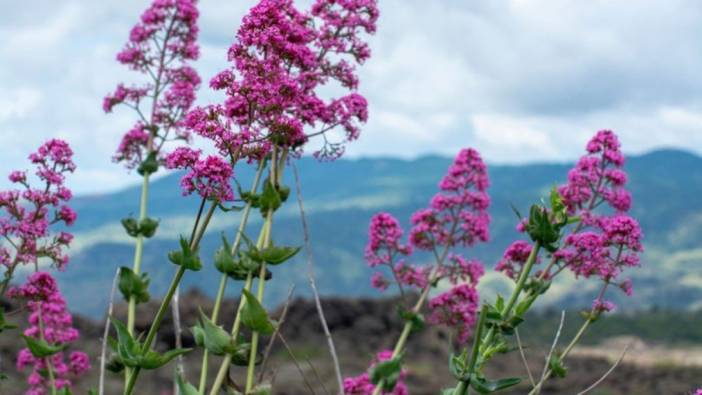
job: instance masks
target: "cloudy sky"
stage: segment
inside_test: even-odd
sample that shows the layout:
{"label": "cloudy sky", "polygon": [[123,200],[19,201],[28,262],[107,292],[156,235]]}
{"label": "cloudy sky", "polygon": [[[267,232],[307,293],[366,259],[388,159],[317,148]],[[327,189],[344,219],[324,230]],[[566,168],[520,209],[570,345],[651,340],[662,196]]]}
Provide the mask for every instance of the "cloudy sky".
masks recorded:
{"label": "cloudy sky", "polygon": [[[410,157],[431,153],[452,154],[461,146],[476,146],[490,162],[501,163],[565,160],[577,157],[589,135],[598,129],[609,128],[620,133],[627,152],[638,153],[661,147],[682,147],[702,154],[702,2],[667,0],[652,1],[508,0],[380,0],[381,17],[377,35],[371,39],[374,56],[361,70],[361,91],[369,98],[371,115],[361,139],[347,150],[352,157],[384,155]],[[80,169],[71,182],[76,191],[113,190],[137,180],[109,160],[122,133],[131,125],[134,116],[126,110],[108,115],[101,113],[101,98],[120,81],[133,81],[135,76],[113,60],[147,0],[0,0],[0,135],[0,175],[23,165],[27,154],[48,137],[63,137],[74,146]],[[225,54],[243,15],[255,0],[201,0],[201,35],[202,57],[196,65],[205,80],[226,66]],[[218,99],[204,88],[199,101],[203,103]]]}

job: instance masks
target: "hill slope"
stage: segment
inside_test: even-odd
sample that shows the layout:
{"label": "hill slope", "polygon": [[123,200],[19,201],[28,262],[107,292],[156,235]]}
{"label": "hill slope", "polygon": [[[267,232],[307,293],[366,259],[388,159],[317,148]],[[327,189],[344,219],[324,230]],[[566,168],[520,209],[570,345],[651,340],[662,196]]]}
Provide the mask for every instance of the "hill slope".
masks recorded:
{"label": "hill slope", "polygon": [[[343,160],[321,164],[307,158],[297,161],[310,225],[319,287],[323,293],[348,296],[377,295],[370,287],[363,253],[369,217],[382,209],[398,216],[405,225],[412,212],[426,205],[451,160],[443,157],[424,157],[416,160],[380,159]],[[635,201],[632,213],[640,220],[646,236],[643,268],[636,271],[636,293],[629,306],[659,305],[681,308],[696,307],[695,302],[702,299],[702,158],[682,151],[664,150],[629,159],[626,166]],[[119,225],[119,219],[137,211],[139,189],[135,187],[111,194],[77,197],[74,202],[80,217],[74,229],[77,235],[70,270],[60,275],[64,291],[74,310],[87,314],[101,314],[105,308],[113,275],[118,266],[131,264],[133,246]],[[570,164],[531,164],[520,166],[490,166],[492,206],[491,244],[471,250],[469,255],[482,259],[490,268],[496,263],[505,247],[518,235],[514,230],[515,220],[510,205],[526,209],[530,203],[545,195],[552,185],[563,182]],[[144,267],[151,274],[154,294],[162,293],[172,276],[173,267],[165,258],[166,251],[174,248],[178,234],[188,232],[197,204],[196,199],[179,197],[178,174],[171,174],[152,183],[149,203],[151,215],[162,219],[162,225],[157,236],[146,243]],[[271,304],[280,301],[291,283],[298,283],[298,294],[307,290],[303,260],[299,259],[276,269],[274,274],[286,280],[273,282],[267,297]],[[301,227],[294,195],[277,217],[273,236],[278,243],[302,244]],[[202,244],[202,256],[209,263],[223,231],[231,238],[238,220],[236,212],[217,216]],[[198,287],[211,294],[218,274],[209,264],[202,272],[186,275],[183,288]],[[555,288],[546,304],[565,298],[569,304],[587,304],[591,293],[579,292],[573,298],[566,283]],[[503,289],[509,285],[500,276],[489,275],[484,285],[488,290]],[[244,187],[249,184],[251,169],[236,169]],[[255,214],[248,232],[255,233],[260,222]],[[288,176],[285,183],[291,185],[295,182]]]}

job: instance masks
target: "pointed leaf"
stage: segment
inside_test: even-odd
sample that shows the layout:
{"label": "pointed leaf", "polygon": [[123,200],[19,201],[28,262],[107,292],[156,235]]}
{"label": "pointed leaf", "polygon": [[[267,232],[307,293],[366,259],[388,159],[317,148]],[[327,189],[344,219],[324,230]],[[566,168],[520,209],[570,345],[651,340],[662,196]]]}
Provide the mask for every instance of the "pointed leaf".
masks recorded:
{"label": "pointed leaf", "polygon": [[193,385],[188,382],[184,380],[181,374],[177,374],[176,378],[176,382],[180,393],[182,395],[199,395],[198,391]]}
{"label": "pointed leaf", "polygon": [[265,335],[269,335],[273,333],[276,328],[269,318],[267,312],[253,294],[244,289],[243,293],[246,299],[246,303],[242,311],[242,322],[247,328]]}
{"label": "pointed leaf", "polygon": [[269,246],[271,247],[266,248],[261,251],[261,256],[262,260],[272,265],[277,265],[282,263],[288,260],[297,254],[301,249],[301,247]]}
{"label": "pointed leaf", "polygon": [[53,345],[48,343],[42,339],[37,339],[29,336],[21,335],[21,336],[25,341],[27,347],[34,357],[39,358],[44,358],[55,354],[61,351],[66,348],[67,344],[63,344]]}

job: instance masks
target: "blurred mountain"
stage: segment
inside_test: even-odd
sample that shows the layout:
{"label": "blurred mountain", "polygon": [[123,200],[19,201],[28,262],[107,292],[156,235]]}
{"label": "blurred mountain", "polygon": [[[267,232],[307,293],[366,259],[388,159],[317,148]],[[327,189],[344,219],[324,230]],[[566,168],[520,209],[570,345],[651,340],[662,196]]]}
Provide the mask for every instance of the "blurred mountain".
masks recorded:
{"label": "blurred mountain", "polygon": [[[299,172],[313,246],[315,267],[319,288],[323,294],[354,297],[379,295],[369,286],[369,270],[362,258],[370,216],[380,210],[392,213],[406,226],[412,212],[427,205],[452,159],[430,155],[414,160],[386,159],[341,160],[323,164],[307,157],[295,162]],[[702,158],[683,151],[662,150],[630,158],[626,165],[635,202],[631,214],[639,219],[644,230],[646,251],[641,268],[631,272],[635,282],[635,295],[626,302],[625,308],[652,307],[695,308],[702,298]],[[76,238],[69,270],[59,275],[63,290],[73,310],[93,316],[104,314],[115,270],[122,265],[131,266],[134,246],[119,224],[120,219],[138,211],[139,187],[132,187],[116,193],[77,197],[74,204],[80,218],[73,229]],[[492,242],[465,252],[492,268],[511,241],[521,236],[515,230],[515,219],[511,204],[526,212],[530,204],[545,196],[553,185],[564,182],[570,165],[566,164],[489,165],[492,224]],[[163,294],[175,267],[165,258],[167,251],[175,249],[179,234],[189,234],[199,201],[192,197],[181,197],[178,174],[170,174],[153,181],[149,195],[149,213],[162,221],[157,235],[146,243],[143,268],[151,274],[153,294]],[[238,222],[238,212],[217,214],[200,249],[207,266],[200,272],[186,274],[182,289],[196,287],[211,295],[215,292],[219,273],[212,268],[211,259],[223,232],[231,239]],[[290,285],[297,284],[297,294],[307,293],[305,260],[302,255],[273,270],[277,279],[267,289],[267,302],[273,305],[284,297]],[[279,244],[302,245],[302,230],[294,193],[275,218],[274,239]],[[589,305],[596,283],[589,283],[573,291],[573,279],[556,283],[543,305],[561,302],[572,306]],[[489,270],[483,285],[485,293],[507,290],[510,285],[503,277]],[[247,189],[252,177],[252,168],[236,168],[242,188]],[[254,236],[260,225],[259,214],[254,213],[247,233]],[[294,181],[289,170],[284,182],[294,190]],[[232,285],[229,290],[232,294],[238,286]]]}

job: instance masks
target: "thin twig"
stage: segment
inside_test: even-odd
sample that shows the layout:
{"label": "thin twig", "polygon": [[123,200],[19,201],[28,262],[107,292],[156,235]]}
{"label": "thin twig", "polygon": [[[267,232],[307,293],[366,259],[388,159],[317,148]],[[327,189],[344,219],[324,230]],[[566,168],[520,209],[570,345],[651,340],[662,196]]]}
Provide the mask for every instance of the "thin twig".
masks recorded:
{"label": "thin twig", "polygon": [[565,315],[565,311],[562,311],[560,323],[554,339],[553,343],[546,359],[546,363],[543,370],[540,382],[541,383],[546,379],[546,375],[550,368],[550,362],[556,347],[561,335],[562,330],[564,325]]}
{"label": "thin twig", "polygon": [[515,332],[517,343],[521,357],[522,360],[526,369],[529,379],[533,388],[537,385],[530,369],[528,363],[524,350],[520,337],[518,329],[515,328]]}
{"label": "thin twig", "polygon": [[338,357],[336,351],[332,336],[329,330],[328,326],[321,303],[319,293],[316,286],[313,263],[312,251],[309,234],[309,229],[306,218],[301,190],[299,175],[295,165],[293,162],[293,172],[295,177],[297,198],[300,211],[300,215],[303,229],[308,272],[308,280],[311,287],[320,321],[325,334],[332,359],[336,377],[338,389],[338,394],[343,394],[343,378]]}
{"label": "thin twig", "polygon": [[586,389],[576,395],[583,395],[592,390],[602,383],[617,367],[623,360],[631,345],[631,343],[626,345],[617,361],[613,365],[601,378]]}
{"label": "thin twig", "polygon": [[270,338],[265,350],[260,368],[258,380],[260,382],[262,382],[265,371],[266,365],[276,338],[284,323],[290,306],[295,286],[293,285],[289,289],[285,304],[277,325],[274,332]]}
{"label": "thin twig", "polygon": [[114,301],[120,270],[119,267],[116,271],[112,284],[110,300],[108,307],[108,311],[105,323],[102,342],[100,362],[99,383],[99,395],[104,395],[105,374],[106,368],[106,354],[110,325],[110,321],[113,314],[114,306]]}
{"label": "thin twig", "polygon": [[315,377],[320,384],[325,393],[328,395],[330,394],[319,374],[318,370],[315,367],[310,360],[309,357],[305,357],[305,360],[307,364],[313,372],[315,376]]}
{"label": "thin twig", "polygon": [[299,371],[302,376],[305,383],[309,389],[312,394],[317,395],[310,383],[302,368],[299,363],[299,362],[293,353],[289,345],[281,333],[278,333],[278,337],[279,337],[282,343],[291,357],[295,365]]}
{"label": "thin twig", "polygon": [[[172,307],[173,322],[175,335],[175,345],[176,349],[183,348],[182,339],[182,331],[179,307],[179,285],[174,294],[171,307]],[[184,356],[180,355],[176,358],[176,376],[184,377],[185,373],[183,357]],[[174,387],[173,394],[177,395],[180,394],[180,389],[177,380],[174,378]]]}

